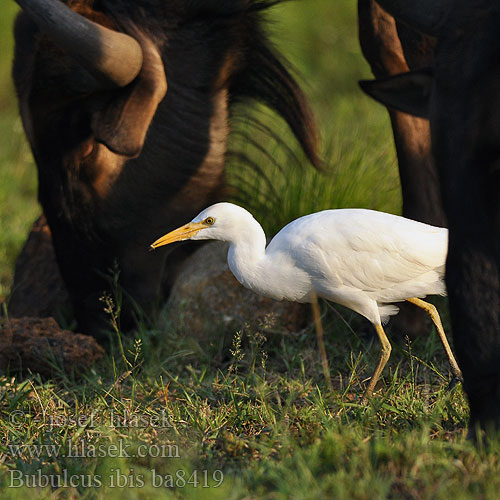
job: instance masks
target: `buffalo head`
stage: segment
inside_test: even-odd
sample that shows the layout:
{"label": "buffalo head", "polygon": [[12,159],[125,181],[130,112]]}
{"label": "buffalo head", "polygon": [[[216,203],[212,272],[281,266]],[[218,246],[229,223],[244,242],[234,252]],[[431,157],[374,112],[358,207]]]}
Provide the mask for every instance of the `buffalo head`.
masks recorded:
{"label": "buffalo head", "polygon": [[66,0],[17,0],[23,9],[15,25],[16,48],[13,72],[23,123],[38,167],[39,198],[52,232],[57,259],[81,329],[95,333],[106,320],[99,298],[110,288],[109,270],[119,269],[119,284],[124,292],[123,321],[132,317],[133,303],[148,311],[188,249],[178,249],[167,259],[166,253],[148,254],[149,242],[174,227],[178,220],[188,219],[222,196],[224,184],[224,165],[232,104],[244,100],[260,100],[278,112],[287,122],[312,162],[317,163],[315,128],[303,94],[265,34],[262,16],[264,10],[276,2],[268,0]]}

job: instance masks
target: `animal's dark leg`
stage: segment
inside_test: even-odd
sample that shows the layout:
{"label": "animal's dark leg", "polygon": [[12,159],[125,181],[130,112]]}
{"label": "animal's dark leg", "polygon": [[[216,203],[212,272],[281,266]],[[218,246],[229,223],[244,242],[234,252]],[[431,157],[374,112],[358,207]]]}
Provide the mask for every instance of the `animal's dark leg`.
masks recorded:
{"label": "animal's dark leg", "polygon": [[479,234],[466,235],[466,241],[453,241],[454,236],[450,231],[450,250],[448,256],[446,278],[449,298],[455,348],[464,376],[464,388],[469,399],[471,415],[470,428],[474,435],[477,426],[488,431],[500,431],[500,426],[500,264],[500,260],[493,257],[491,252],[484,248],[478,248]]}

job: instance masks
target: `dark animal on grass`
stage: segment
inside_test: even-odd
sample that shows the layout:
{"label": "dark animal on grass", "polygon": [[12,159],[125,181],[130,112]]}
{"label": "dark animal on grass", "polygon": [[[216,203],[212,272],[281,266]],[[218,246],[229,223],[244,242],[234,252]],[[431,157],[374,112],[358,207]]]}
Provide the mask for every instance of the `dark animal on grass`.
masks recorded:
{"label": "dark animal on grass", "polygon": [[96,334],[107,321],[100,298],[106,290],[110,292],[109,269],[119,269],[119,285],[125,294],[121,326],[131,325],[133,303],[147,312],[165,284],[167,288],[189,248],[178,249],[168,259],[166,253],[149,254],[149,242],[174,227],[178,220],[189,219],[223,195],[225,158],[231,113],[235,103],[246,100],[262,101],[285,118],[310,160],[317,165],[315,131],[307,101],[265,33],[262,16],[265,9],[278,2],[267,0],[44,0],[17,0],[23,9],[15,24],[15,58],[13,72],[23,124],[38,167],[39,199],[50,226],[59,267],[73,303],[80,330]]}
{"label": "dark animal on grass", "polygon": [[429,69],[409,72],[372,82],[362,82],[363,88],[376,99],[391,107],[430,120],[433,153],[438,171],[444,208],[448,222],[450,238],[446,272],[446,280],[457,356],[464,375],[464,384],[470,403],[473,429],[478,423],[482,428],[500,428],[500,121],[500,6],[497,2],[482,0],[434,0],[415,2],[400,0],[380,0],[380,4],[399,20],[436,39],[433,65]]}
{"label": "dark animal on grass", "polygon": [[[389,113],[394,134],[394,138],[398,159],[403,201],[403,215],[408,218],[429,224],[442,227],[446,226],[446,219],[442,209],[437,174],[431,151],[429,125],[428,120],[390,108]],[[381,78],[411,70],[432,66],[435,39],[419,32],[411,27],[396,20],[373,0],[358,0],[359,39],[363,54],[370,65],[375,78]]]}
{"label": "dark animal on grass", "polygon": [[[447,225],[442,207],[437,173],[431,151],[429,121],[389,107],[389,113],[391,121],[398,160],[403,203],[403,215],[408,218],[436,226],[443,227]],[[435,39],[419,32],[411,27],[396,20],[374,0],[358,0],[359,39],[364,57],[369,63],[375,77],[380,78],[432,65]],[[393,321],[397,329],[413,337],[428,331],[428,327],[425,323],[426,318],[420,311],[402,304],[401,313]]]}

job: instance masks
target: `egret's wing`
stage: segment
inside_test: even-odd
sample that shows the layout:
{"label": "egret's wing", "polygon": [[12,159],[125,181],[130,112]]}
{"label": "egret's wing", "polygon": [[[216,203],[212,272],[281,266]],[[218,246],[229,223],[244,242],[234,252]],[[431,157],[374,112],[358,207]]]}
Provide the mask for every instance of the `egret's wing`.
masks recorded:
{"label": "egret's wing", "polygon": [[272,253],[287,249],[297,265],[308,270],[310,274],[318,278],[324,277],[336,287],[345,286],[369,292],[391,289],[398,284],[411,281],[431,271],[441,272],[445,264],[447,244],[447,230],[427,225],[389,214],[374,211],[357,209],[323,211],[298,219],[282,229],[269,245],[267,252]]}

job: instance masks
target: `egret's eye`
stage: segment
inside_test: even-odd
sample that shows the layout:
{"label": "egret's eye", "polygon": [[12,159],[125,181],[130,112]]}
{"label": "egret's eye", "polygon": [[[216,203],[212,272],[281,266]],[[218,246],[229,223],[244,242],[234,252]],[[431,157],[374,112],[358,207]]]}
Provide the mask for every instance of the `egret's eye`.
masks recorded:
{"label": "egret's eye", "polygon": [[210,226],[214,224],[215,223],[215,219],[213,217],[209,217],[204,220],[204,222],[205,224]]}

